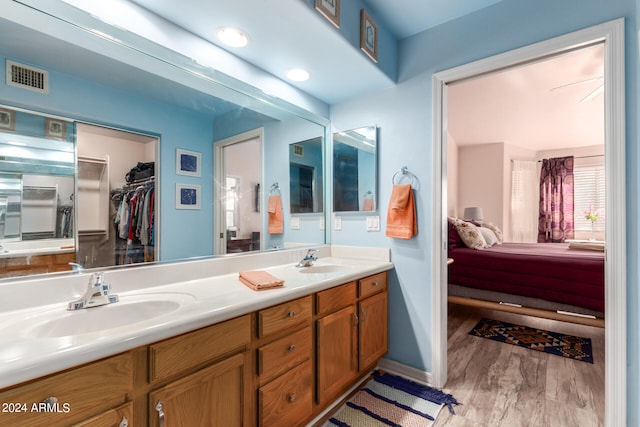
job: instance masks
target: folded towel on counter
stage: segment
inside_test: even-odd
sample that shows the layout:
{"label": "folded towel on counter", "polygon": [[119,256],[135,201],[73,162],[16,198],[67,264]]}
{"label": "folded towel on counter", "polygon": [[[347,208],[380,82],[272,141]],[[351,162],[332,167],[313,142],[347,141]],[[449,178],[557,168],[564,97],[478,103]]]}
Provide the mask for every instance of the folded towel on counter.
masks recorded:
{"label": "folded towel on counter", "polygon": [[393,187],[388,209],[386,231],[386,236],[394,238],[410,239],[417,234],[417,223],[415,202],[412,188],[410,184],[394,185]]}
{"label": "folded towel on counter", "polygon": [[239,272],[239,280],[246,285],[254,290],[257,290],[269,288],[280,287],[284,285],[284,280],[279,279],[275,277],[269,273],[265,271],[246,271],[242,272]]}
{"label": "folded towel on counter", "polygon": [[268,201],[268,234],[279,234],[283,233],[284,225],[282,207],[282,201],[280,195],[275,194],[269,196]]}

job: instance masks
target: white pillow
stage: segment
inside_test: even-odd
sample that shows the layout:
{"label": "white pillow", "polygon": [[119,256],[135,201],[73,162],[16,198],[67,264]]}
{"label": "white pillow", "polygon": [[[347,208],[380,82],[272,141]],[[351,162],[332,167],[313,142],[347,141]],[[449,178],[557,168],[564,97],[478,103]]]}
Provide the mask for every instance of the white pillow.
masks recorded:
{"label": "white pillow", "polygon": [[497,244],[502,244],[503,242],[503,234],[501,230],[494,224],[489,222],[485,222],[482,227],[485,227],[493,231],[497,239]]}
{"label": "white pillow", "polygon": [[485,240],[487,244],[486,248],[487,247],[490,247],[496,245],[498,241],[496,236],[494,232],[490,229],[485,227],[478,227],[478,229],[481,233]]}
{"label": "white pillow", "polygon": [[471,223],[456,219],[454,221],[454,225],[460,237],[466,246],[472,249],[483,249],[487,247],[487,243],[481,233],[478,229],[478,227]]}

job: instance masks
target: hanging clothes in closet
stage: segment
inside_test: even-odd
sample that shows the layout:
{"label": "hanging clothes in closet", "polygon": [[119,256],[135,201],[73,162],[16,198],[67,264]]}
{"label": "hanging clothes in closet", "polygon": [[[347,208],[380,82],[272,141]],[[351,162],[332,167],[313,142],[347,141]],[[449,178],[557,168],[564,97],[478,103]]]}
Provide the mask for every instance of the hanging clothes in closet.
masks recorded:
{"label": "hanging clothes in closet", "polygon": [[116,254],[116,264],[128,264],[154,261],[155,227],[155,188],[153,180],[143,184],[139,183],[124,186],[121,190],[116,191],[111,198],[120,198],[114,221],[117,231]]}

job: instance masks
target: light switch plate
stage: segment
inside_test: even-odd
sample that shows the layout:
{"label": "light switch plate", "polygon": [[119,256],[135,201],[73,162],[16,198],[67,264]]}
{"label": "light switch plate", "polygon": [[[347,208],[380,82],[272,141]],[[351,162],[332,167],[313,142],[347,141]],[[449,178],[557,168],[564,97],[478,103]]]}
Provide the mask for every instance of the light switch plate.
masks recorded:
{"label": "light switch plate", "polygon": [[367,231],[380,231],[380,217],[378,216],[367,216],[366,221],[366,227]]}
{"label": "light switch plate", "polygon": [[320,230],[324,230],[325,228],[325,221],[324,217],[320,217],[319,222],[319,228]]}
{"label": "light switch plate", "polygon": [[290,229],[295,230],[299,230],[300,228],[300,218],[298,217],[292,217],[290,220]]}
{"label": "light switch plate", "polygon": [[342,226],[342,220],[340,216],[335,216],[334,219],[334,230],[341,230]]}

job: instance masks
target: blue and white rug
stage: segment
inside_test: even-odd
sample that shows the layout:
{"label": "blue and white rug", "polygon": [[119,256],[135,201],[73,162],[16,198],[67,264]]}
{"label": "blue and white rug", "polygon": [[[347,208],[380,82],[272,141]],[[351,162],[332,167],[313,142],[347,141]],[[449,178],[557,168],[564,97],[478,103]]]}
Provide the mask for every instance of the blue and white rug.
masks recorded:
{"label": "blue and white rug", "polygon": [[432,425],[443,406],[447,405],[453,414],[452,405],[459,404],[454,397],[439,390],[413,382],[397,376],[376,371],[372,379],[335,413],[335,415],[326,422],[323,427],[374,427],[382,426],[405,427],[427,427]]}

